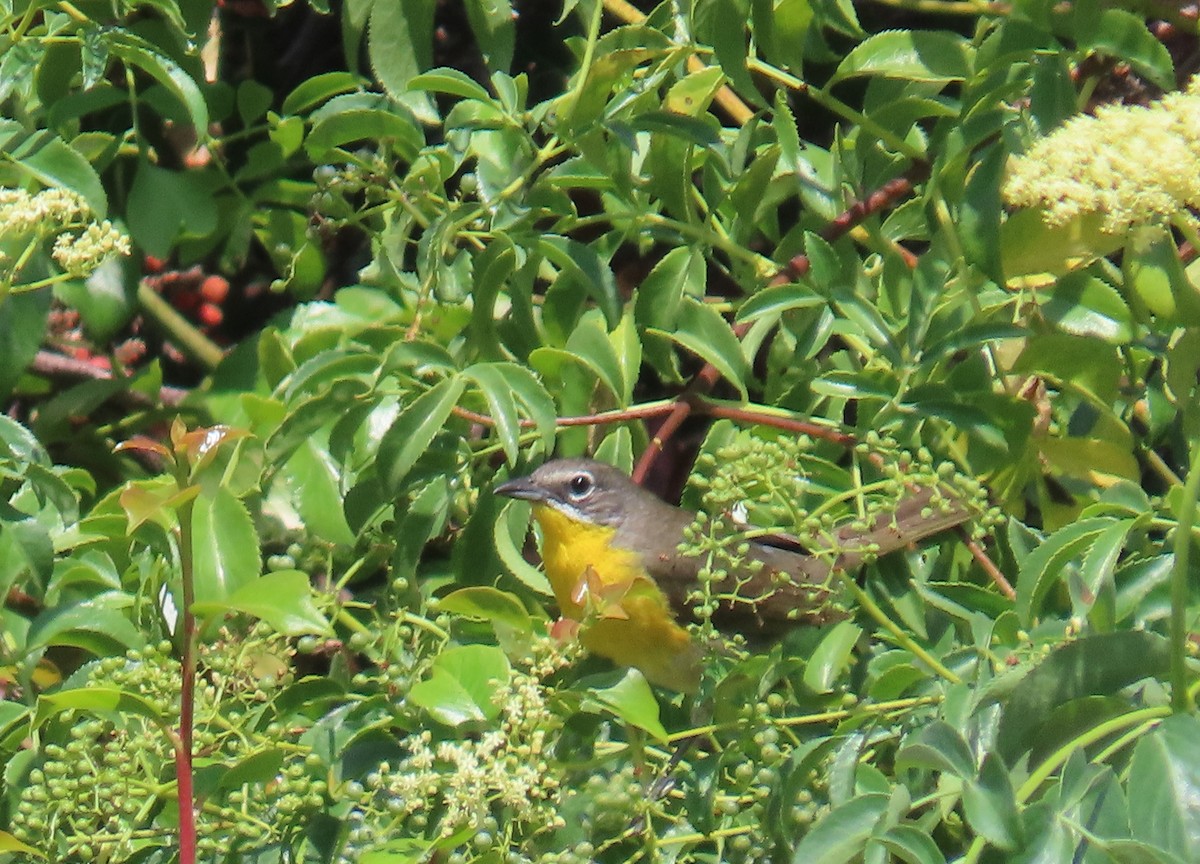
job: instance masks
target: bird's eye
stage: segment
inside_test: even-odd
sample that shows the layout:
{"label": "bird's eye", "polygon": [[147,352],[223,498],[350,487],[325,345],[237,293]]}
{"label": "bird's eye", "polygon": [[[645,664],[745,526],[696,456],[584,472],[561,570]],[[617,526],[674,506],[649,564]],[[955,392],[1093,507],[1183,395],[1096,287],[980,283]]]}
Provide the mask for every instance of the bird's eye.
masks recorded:
{"label": "bird's eye", "polygon": [[578,500],[585,498],[590,494],[594,486],[592,477],[586,473],[579,473],[572,477],[569,482],[569,491],[572,498]]}

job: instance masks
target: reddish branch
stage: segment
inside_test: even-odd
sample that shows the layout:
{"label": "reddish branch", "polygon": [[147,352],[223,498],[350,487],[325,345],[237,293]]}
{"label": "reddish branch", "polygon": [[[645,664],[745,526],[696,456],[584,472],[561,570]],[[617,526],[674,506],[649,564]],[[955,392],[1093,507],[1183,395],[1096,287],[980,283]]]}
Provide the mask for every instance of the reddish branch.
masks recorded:
{"label": "reddish branch", "polygon": [[[112,370],[96,366],[86,361],[69,357],[47,350],[39,350],[29,368],[33,373],[55,378],[99,380],[108,380],[114,378]],[[179,388],[164,386],[159,390],[159,399],[163,405],[170,407],[178,406],[184,399],[189,391]],[[140,392],[129,390],[126,395],[129,399],[148,404],[151,400]]]}
{"label": "reddish branch", "polygon": [[[843,213],[836,217],[819,233],[828,243],[837,240],[869,216],[891,206],[912,193],[914,184],[927,176],[929,167],[921,161],[912,165],[906,175],[892,180],[865,198],[851,203]],[[712,364],[706,363],[689,384],[657,431],[649,446],[638,461],[633,473],[633,480],[641,484],[666,443],[693,411],[697,396],[710,391],[720,378],[720,374]],[[802,254],[792,258],[770,282],[772,286],[785,284],[807,274],[811,265],[808,255]],[[733,326],[734,333],[740,340],[750,328],[744,323]]]}

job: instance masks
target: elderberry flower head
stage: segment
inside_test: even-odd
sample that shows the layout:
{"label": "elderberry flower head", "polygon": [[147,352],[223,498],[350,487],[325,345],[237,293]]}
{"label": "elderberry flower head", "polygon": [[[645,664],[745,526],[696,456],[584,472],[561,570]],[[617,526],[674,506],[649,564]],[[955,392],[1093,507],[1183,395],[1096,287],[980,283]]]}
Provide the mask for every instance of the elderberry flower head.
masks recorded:
{"label": "elderberry flower head", "polygon": [[1187,208],[1200,206],[1200,76],[1194,77],[1185,92],[1175,92],[1148,106],[1111,105],[1098,108],[1094,116],[1078,115],[1032,145],[1026,153],[1011,159],[1001,193],[1010,205],[1044,207],[1046,223],[1059,226],[1087,213],[1103,214],[1102,230],[1116,234],[1140,224],[1160,224],[1173,219],[1193,219]]}

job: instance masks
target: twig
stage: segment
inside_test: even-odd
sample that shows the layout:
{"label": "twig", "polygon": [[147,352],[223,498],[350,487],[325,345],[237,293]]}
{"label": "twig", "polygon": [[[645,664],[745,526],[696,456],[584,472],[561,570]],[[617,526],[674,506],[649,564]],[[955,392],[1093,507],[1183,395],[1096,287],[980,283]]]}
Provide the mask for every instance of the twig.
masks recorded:
{"label": "twig", "polygon": [[[36,374],[60,378],[78,378],[94,380],[108,380],[114,377],[111,370],[97,367],[85,361],[72,358],[47,350],[39,350],[29,368]],[[158,398],[163,405],[170,407],[178,406],[187,397],[189,390],[164,385],[159,391]],[[130,400],[152,405],[153,400],[148,396],[138,391],[130,390],[125,394]]]}

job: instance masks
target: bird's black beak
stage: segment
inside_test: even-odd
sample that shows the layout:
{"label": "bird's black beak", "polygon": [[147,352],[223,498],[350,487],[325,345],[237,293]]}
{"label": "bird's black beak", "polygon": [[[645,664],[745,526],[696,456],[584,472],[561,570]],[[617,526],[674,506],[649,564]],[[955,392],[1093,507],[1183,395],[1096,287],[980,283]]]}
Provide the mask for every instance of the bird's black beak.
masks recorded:
{"label": "bird's black beak", "polygon": [[547,499],[548,495],[546,491],[532,482],[530,477],[523,477],[510,480],[495,487],[495,493],[501,495],[517,499],[535,501],[543,501]]}

